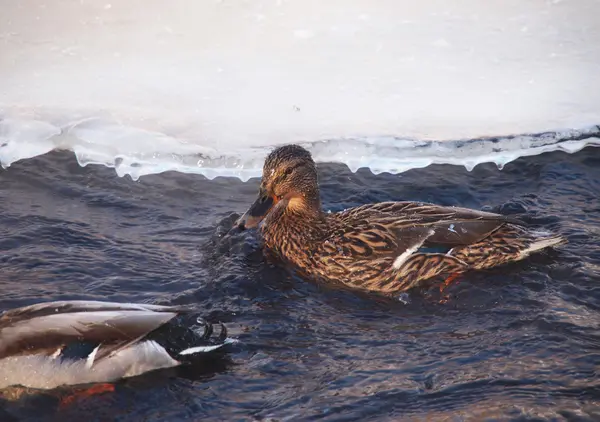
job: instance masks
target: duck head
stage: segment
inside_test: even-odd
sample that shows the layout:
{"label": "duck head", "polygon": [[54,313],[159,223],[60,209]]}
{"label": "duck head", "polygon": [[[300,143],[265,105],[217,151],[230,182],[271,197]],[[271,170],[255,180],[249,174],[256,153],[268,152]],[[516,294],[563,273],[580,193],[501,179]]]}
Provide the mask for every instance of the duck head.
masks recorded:
{"label": "duck head", "polygon": [[321,209],[316,166],[309,152],[301,146],[295,145],[285,145],[274,150],[268,155],[264,164],[262,178],[257,199],[243,216],[238,220],[237,224],[240,229],[257,227],[265,217],[269,223],[276,221],[281,217],[291,214],[303,214],[320,213]]}

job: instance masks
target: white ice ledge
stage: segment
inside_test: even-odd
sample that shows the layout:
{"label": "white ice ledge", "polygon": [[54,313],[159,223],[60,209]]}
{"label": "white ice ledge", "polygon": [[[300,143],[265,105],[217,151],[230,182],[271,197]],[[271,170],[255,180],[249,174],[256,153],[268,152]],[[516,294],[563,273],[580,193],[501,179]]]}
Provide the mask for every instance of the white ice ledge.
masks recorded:
{"label": "white ice ledge", "polygon": [[[56,126],[44,121],[12,119],[0,117],[0,163],[4,169],[16,161],[33,157],[58,149],[74,151],[80,165],[99,164],[114,168],[119,176],[129,175],[135,180],[144,175],[159,173],[170,170],[203,175],[211,179],[218,176],[237,177],[243,180],[260,176],[264,158],[275,145],[241,146],[232,150],[225,148],[211,148],[177,139],[160,133],[122,125],[110,120],[88,119],[62,126]],[[501,168],[507,163],[520,157],[534,155],[557,150],[574,153],[588,145],[600,146],[600,126],[595,125],[582,129],[467,140],[433,141],[384,136],[342,138],[300,143],[311,151],[317,162],[334,162],[346,164],[353,172],[364,166],[376,174],[383,172],[397,173],[434,164],[448,164],[461,165],[470,170],[479,163],[494,162]]]}

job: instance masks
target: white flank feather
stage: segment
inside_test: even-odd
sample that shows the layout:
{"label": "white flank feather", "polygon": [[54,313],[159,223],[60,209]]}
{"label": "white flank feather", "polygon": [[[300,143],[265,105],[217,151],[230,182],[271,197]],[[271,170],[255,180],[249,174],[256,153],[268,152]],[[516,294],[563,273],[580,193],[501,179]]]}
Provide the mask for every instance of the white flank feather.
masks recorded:
{"label": "white flank feather", "polygon": [[88,368],[88,369],[92,367],[97,353],[100,347],[100,345],[98,345],[90,354],[87,358],[86,361],[86,368]]}
{"label": "white flank feather", "polygon": [[433,229],[429,231],[428,235],[418,242],[411,247],[407,249],[394,260],[392,267],[397,270],[402,267],[402,266],[412,254],[418,250],[423,244],[427,239],[429,237],[435,233]]}
{"label": "white flank feather", "polygon": [[187,355],[199,353],[204,353],[208,352],[213,351],[224,346],[228,344],[234,343],[236,341],[233,339],[227,338],[223,343],[218,345],[204,346],[199,346],[186,349],[182,350],[184,351],[179,352],[179,355]]}

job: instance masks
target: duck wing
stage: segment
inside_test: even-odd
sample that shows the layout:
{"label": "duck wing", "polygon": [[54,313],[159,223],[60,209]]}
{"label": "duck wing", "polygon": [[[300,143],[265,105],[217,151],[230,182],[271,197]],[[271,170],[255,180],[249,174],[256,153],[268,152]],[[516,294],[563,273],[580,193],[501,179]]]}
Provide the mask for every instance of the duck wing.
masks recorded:
{"label": "duck wing", "polygon": [[397,219],[383,218],[378,219],[345,221],[338,225],[321,244],[321,249],[328,255],[334,255],[350,259],[373,259],[390,255],[397,255],[416,246],[418,248],[430,237],[434,234],[432,229],[426,226],[406,225],[400,224]]}
{"label": "duck wing", "polygon": [[0,359],[15,355],[52,352],[60,351],[65,345],[80,342],[97,344],[103,348],[96,350],[95,357],[96,361],[117,351],[129,344],[137,341],[183,312],[183,308],[154,305],[92,301],[60,301],[37,304],[4,312],[0,317]]}
{"label": "duck wing", "polygon": [[444,273],[465,271],[466,267],[464,262],[450,255],[441,253],[423,253],[417,252],[436,232],[435,228],[425,225],[405,225],[396,218],[387,217],[368,221],[354,221],[352,225],[344,225],[334,231],[330,237],[320,243],[317,258],[325,264],[327,273],[325,277],[332,277],[354,287],[386,293],[391,293],[408,289],[420,281]]}
{"label": "duck wing", "polygon": [[319,258],[325,262],[328,274],[353,286],[389,293],[408,289],[419,282],[444,273],[463,272],[469,267],[467,263],[451,254],[428,252],[421,248],[441,248],[446,252],[450,249],[476,243],[488,237],[508,223],[523,225],[519,220],[502,215],[455,207],[444,207],[431,204],[408,202],[389,202],[358,207],[329,216],[330,230],[318,247]]}
{"label": "duck wing", "polygon": [[431,246],[440,245],[452,247],[475,243],[485,238],[507,223],[523,226],[525,223],[513,217],[470,209],[458,207],[450,207],[418,202],[385,202],[376,204],[370,204],[350,209],[336,215],[336,219],[341,226],[349,227],[358,223],[368,222],[380,231],[382,227],[398,238],[400,242],[400,250],[403,244],[408,249],[412,244],[416,232],[425,233],[420,228],[427,228],[434,231],[427,236],[425,245]]}

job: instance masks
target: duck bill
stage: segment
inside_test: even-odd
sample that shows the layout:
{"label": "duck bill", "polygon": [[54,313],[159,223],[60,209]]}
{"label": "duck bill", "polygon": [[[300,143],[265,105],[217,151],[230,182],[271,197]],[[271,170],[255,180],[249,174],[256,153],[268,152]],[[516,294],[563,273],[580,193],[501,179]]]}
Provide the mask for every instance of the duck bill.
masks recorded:
{"label": "duck bill", "polygon": [[237,224],[240,229],[248,229],[253,228],[258,226],[259,224],[269,212],[273,206],[274,202],[273,198],[265,194],[261,194],[244,215],[238,220]]}

